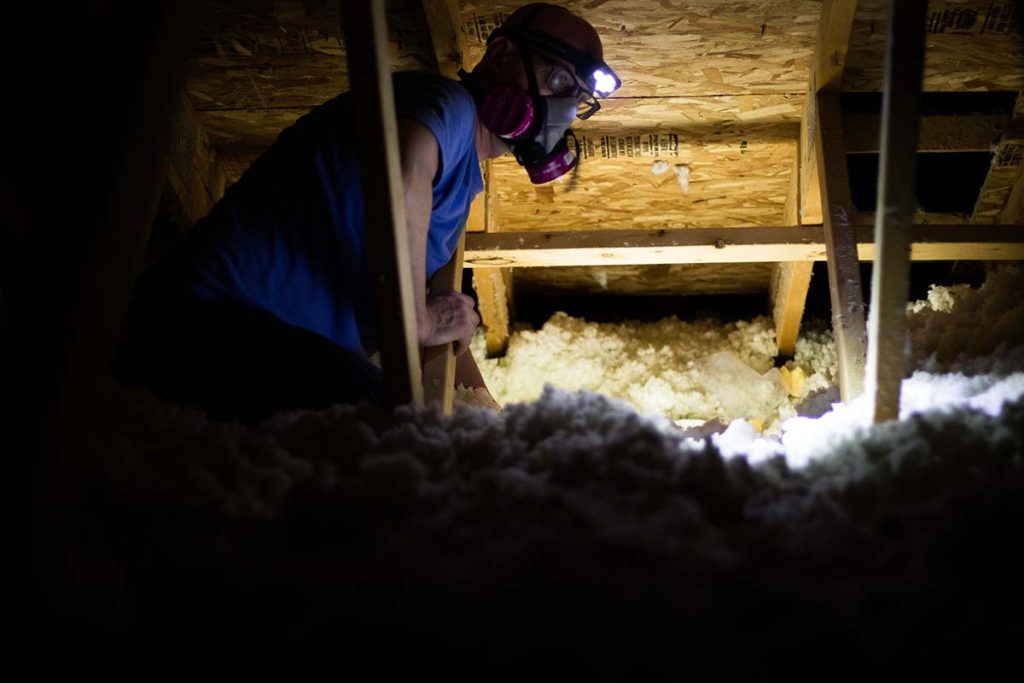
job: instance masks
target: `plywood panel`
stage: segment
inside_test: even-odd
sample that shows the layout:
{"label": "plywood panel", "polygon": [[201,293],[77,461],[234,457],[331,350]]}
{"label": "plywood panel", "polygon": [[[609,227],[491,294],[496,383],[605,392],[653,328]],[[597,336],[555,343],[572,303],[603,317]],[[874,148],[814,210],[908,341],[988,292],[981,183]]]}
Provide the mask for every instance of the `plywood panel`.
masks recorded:
{"label": "plywood panel", "polygon": [[[927,34],[923,90],[928,91],[1024,90],[1024,47],[1018,29],[1017,9],[1013,0],[933,0],[928,7]],[[843,83],[843,91],[878,91],[882,89],[888,4],[886,0],[859,0]]]}
{"label": "plywood panel", "polygon": [[[511,157],[492,161],[494,188],[502,206],[501,221],[493,230],[526,230],[692,227],[777,225],[783,223],[786,193],[795,155],[798,123],[720,125],[668,128],[656,132],[642,128],[580,129],[580,140],[583,153],[578,173],[547,185],[534,186]],[[675,172],[677,164],[689,168],[689,189],[684,191]],[[666,162],[668,169],[659,175],[654,172],[654,161]]]}
{"label": "plywood panel", "polygon": [[[774,0],[726,2],[662,0],[656,3],[631,0],[572,0],[560,4],[589,20],[602,35],[606,60],[623,80],[620,97],[657,97],[733,94],[800,94],[806,89],[809,61],[816,37],[821,3],[805,0]],[[475,63],[483,51],[485,37],[513,10],[527,2],[462,2],[467,38],[468,63]]]}
{"label": "plywood panel", "polygon": [[[199,34],[192,54],[190,75],[185,88],[216,145],[241,146],[264,149],[280,130],[308,110],[348,89],[347,67],[336,0],[278,0],[274,2],[251,2],[242,0],[205,3]],[[420,3],[415,0],[393,0],[388,3],[389,53],[391,69],[433,69],[435,62]]]}

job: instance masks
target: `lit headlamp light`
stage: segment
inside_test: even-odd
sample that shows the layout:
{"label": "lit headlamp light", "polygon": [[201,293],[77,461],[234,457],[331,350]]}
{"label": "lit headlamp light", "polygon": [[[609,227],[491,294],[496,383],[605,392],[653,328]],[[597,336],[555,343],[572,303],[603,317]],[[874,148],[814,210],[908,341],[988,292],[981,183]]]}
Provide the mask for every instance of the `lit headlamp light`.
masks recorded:
{"label": "lit headlamp light", "polygon": [[559,59],[572,65],[577,79],[581,82],[581,94],[577,117],[581,119],[589,118],[600,109],[599,97],[607,97],[616,91],[621,85],[621,81],[611,68],[603,61],[595,58],[548,34],[524,28],[509,28],[499,27],[488,36],[487,45],[497,36],[505,36],[522,49],[527,48]]}

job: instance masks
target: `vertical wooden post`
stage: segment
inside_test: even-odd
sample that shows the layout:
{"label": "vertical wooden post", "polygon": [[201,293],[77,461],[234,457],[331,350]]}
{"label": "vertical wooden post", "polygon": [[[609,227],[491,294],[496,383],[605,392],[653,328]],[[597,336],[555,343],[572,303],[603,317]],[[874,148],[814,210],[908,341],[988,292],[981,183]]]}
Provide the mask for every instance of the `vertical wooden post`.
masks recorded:
{"label": "vertical wooden post", "polygon": [[486,330],[487,356],[492,357],[503,355],[507,349],[510,334],[511,314],[510,307],[512,283],[512,268],[474,268],[473,275],[481,318]]}
{"label": "vertical wooden post", "polygon": [[463,57],[467,50],[466,37],[462,27],[461,7],[457,0],[422,0],[423,11],[429,30],[434,53],[439,72],[450,78],[456,78],[459,69],[463,67]]}
{"label": "vertical wooden post", "polygon": [[824,199],[819,192],[821,167],[817,150],[817,128],[816,95],[819,91],[838,90],[840,86],[857,4],[857,0],[825,0],[822,5],[818,38],[811,66],[810,81],[804,115],[801,122],[800,149],[800,201],[799,208],[801,224],[818,224],[822,222]]}
{"label": "vertical wooden post", "polygon": [[816,97],[816,144],[823,208],[823,223],[832,311],[832,320],[837,354],[841,399],[847,402],[858,396],[863,388],[865,353],[865,322],[864,303],[859,269],[857,245],[853,225],[854,221],[838,93],[822,91]]}
{"label": "vertical wooden post", "polygon": [[910,254],[910,231],[916,207],[915,183],[916,153],[920,116],[920,96],[925,44],[924,34],[927,0],[904,0],[890,4],[881,136],[878,190],[875,229],[875,254],[873,267],[866,386],[873,405],[873,420],[877,422],[898,418],[901,384],[905,367],[905,352],[907,327],[906,308],[909,289]]}
{"label": "vertical wooden post", "polygon": [[[819,91],[839,90],[857,4],[856,0],[825,0],[822,6],[817,43],[810,67],[809,80],[790,192],[787,198],[785,220],[790,225],[815,225],[823,222],[817,147],[817,129],[816,96]],[[771,286],[771,311],[775,322],[777,343],[780,355],[790,355],[794,353],[812,273],[812,264],[805,262],[778,263],[774,269]]]}
{"label": "vertical wooden post", "polygon": [[383,0],[347,0],[339,4],[343,15],[342,28],[346,42],[351,90],[361,105],[355,109],[361,147],[362,181],[366,219],[366,232],[376,285],[377,309],[377,332],[383,368],[384,382],[389,399],[396,404],[424,402],[405,211],[402,190],[397,124],[388,55],[386,20]]}
{"label": "vertical wooden post", "polygon": [[[811,279],[814,262],[805,261],[775,263],[770,284],[770,307],[775,327],[777,348],[779,355],[788,356],[794,355]],[[786,225],[795,227],[799,225],[799,150],[791,176],[785,212],[785,221]]]}
{"label": "vertical wooden post", "polygon": [[[439,72],[449,78],[457,78],[458,72],[463,65],[463,56],[466,52],[466,39],[461,24],[461,9],[457,0],[421,0]],[[427,403],[439,403],[446,415],[451,414],[454,402],[456,361],[453,342],[424,349],[423,378],[425,399]],[[479,196],[473,203],[470,216],[456,251],[449,263],[436,272],[431,283],[431,291],[460,291],[462,286],[463,258],[465,247],[465,230],[469,229],[469,222],[483,223],[483,196]]]}
{"label": "vertical wooden post", "polygon": [[[451,415],[454,403],[456,361],[452,342],[438,346],[426,348],[424,352],[423,373],[424,394],[426,403],[440,403],[444,414]],[[463,258],[465,250],[465,234],[463,233],[456,251],[449,263],[435,273],[431,286],[431,291],[461,291],[463,269]]]}

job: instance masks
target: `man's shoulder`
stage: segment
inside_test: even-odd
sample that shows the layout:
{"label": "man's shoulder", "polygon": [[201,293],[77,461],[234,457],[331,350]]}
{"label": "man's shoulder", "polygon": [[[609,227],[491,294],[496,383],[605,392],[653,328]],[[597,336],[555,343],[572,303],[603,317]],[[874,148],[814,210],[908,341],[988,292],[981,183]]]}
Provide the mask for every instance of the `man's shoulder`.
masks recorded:
{"label": "man's shoulder", "polygon": [[413,98],[421,102],[430,101],[472,108],[474,107],[472,97],[463,85],[458,81],[439,74],[422,71],[404,71],[393,73],[393,82],[396,98]]}

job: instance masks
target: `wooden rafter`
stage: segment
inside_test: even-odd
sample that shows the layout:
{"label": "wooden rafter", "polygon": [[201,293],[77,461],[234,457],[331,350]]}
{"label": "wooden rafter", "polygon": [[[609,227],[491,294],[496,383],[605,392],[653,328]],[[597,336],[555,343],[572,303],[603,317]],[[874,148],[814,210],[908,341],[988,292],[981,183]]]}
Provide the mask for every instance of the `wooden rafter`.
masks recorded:
{"label": "wooden rafter", "polygon": [[840,86],[857,4],[856,0],[826,0],[822,6],[820,26],[801,126],[799,146],[800,208],[800,224],[822,224],[822,199],[820,195],[819,166],[816,148],[817,143],[816,116],[816,96],[819,91],[837,90]]}
{"label": "wooden rafter", "polygon": [[[775,264],[771,276],[769,293],[770,307],[775,329],[777,349],[780,355],[789,356],[795,354],[796,344],[805,307],[813,269],[813,263],[805,261],[789,261]],[[799,226],[798,207],[800,195],[798,169],[794,168],[791,174],[790,185],[787,197],[785,220],[788,225]]]}
{"label": "wooden rafter", "polygon": [[910,230],[917,202],[915,192],[916,158],[920,113],[920,96],[925,47],[924,28],[927,0],[903,0],[898,7],[893,3],[890,8],[887,45],[875,235],[876,252],[872,274],[872,295],[865,385],[872,405],[874,422],[897,419],[899,415],[900,390],[904,372],[907,327],[906,312],[910,274]]}
{"label": "wooden rafter", "polygon": [[457,0],[422,0],[423,11],[429,28],[430,39],[439,72],[450,78],[456,78],[458,72],[463,66],[464,55],[467,51],[465,34],[462,28],[461,9]]}
{"label": "wooden rafter", "polygon": [[[422,5],[429,30],[431,44],[440,74],[450,78],[457,78],[459,70],[463,67],[463,57],[466,53],[466,40],[461,25],[461,9],[456,0],[423,0]],[[424,349],[423,374],[425,400],[429,403],[438,403],[445,414],[452,414],[454,402],[456,361],[453,342]],[[450,262],[435,274],[430,284],[433,291],[461,291],[465,238],[464,234]],[[471,210],[470,221],[480,222],[480,215],[483,211],[483,199],[478,197]]]}
{"label": "wooden rafter", "polygon": [[[816,93],[820,90],[839,88],[856,7],[856,0],[826,0],[822,8],[818,39],[811,63],[811,71],[800,131],[796,160],[792,173],[792,181],[786,207],[786,220],[792,225],[820,224],[822,220],[817,157],[815,149]],[[805,262],[778,263],[774,269],[771,284],[771,310],[775,326],[779,354],[790,355],[794,352],[811,279],[811,265]]]}
{"label": "wooden rafter", "polygon": [[367,231],[372,262],[376,270],[377,326],[385,386],[389,399],[396,404],[423,402],[423,392],[404,203],[402,193],[397,124],[387,48],[387,31],[383,0],[353,0],[342,3],[342,27],[348,48],[348,64],[352,90],[364,105],[355,109],[360,133],[364,201],[368,224],[378,228]]}
{"label": "wooden rafter", "polygon": [[[1015,185],[1020,185],[1021,170],[1024,165],[1024,92],[1018,96],[1014,111],[1013,120],[993,152],[991,165],[981,189],[971,217],[971,222],[978,224],[994,223],[999,220],[1013,193]],[[1020,202],[1018,189],[1016,201]]]}
{"label": "wooden rafter", "polygon": [[[560,266],[584,266],[689,263],[729,263],[827,260],[825,234],[823,226],[760,228],[691,228],[660,230],[608,230],[541,233],[533,232],[506,232],[494,234],[469,234],[467,238],[465,266],[473,268]],[[918,225],[911,228],[912,260],[1024,260],[1024,231],[1019,225],[971,227],[960,225]],[[860,260],[871,261],[874,255],[872,226],[855,226],[852,231],[856,241],[856,250],[851,252]]]}
{"label": "wooden rafter", "polygon": [[841,399],[850,401],[861,393],[863,386],[866,336],[864,302],[858,264],[857,242],[853,225],[854,208],[851,199],[846,157],[842,137],[842,120],[837,91],[822,91],[816,96],[816,144],[823,209],[823,234],[826,247],[833,330],[836,346]]}

